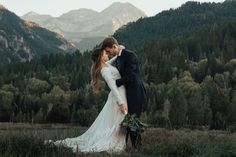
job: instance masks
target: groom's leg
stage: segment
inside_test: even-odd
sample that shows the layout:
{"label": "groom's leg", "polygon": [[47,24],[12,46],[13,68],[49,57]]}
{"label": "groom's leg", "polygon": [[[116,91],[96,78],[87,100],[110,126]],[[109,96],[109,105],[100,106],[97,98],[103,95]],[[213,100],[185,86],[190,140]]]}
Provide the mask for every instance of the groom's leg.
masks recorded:
{"label": "groom's leg", "polygon": [[142,138],[140,133],[137,138],[137,142],[136,142],[138,147],[140,147],[142,144]]}

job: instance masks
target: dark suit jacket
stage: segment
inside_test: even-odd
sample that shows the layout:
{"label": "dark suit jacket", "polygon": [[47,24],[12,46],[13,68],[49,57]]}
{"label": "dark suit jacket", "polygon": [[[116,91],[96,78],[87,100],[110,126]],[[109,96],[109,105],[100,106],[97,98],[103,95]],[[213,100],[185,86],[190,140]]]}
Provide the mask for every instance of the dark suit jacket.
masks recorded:
{"label": "dark suit jacket", "polygon": [[117,57],[117,58],[115,62],[117,68],[120,73],[122,78],[115,81],[118,87],[122,85],[124,85],[126,89],[127,102],[128,108],[128,112],[131,114],[135,113],[139,116],[144,109],[146,109],[146,91],[144,87],[143,82],[141,78],[140,73],[138,61],[136,54],[132,52],[125,49],[123,49],[121,55]]}

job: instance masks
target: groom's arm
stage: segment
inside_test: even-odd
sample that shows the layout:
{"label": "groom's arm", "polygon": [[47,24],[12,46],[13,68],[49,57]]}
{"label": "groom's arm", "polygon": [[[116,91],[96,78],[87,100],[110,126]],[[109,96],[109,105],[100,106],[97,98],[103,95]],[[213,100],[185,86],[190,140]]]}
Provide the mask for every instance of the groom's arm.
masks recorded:
{"label": "groom's arm", "polygon": [[119,88],[122,85],[128,84],[134,82],[136,72],[137,68],[138,60],[135,54],[131,53],[130,53],[127,58],[126,63],[125,72],[122,78],[116,80],[116,84]]}

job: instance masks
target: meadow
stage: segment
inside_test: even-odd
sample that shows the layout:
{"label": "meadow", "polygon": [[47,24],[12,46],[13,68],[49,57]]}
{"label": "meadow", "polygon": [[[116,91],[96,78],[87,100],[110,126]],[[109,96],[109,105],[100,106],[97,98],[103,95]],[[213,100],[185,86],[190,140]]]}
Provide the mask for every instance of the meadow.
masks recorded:
{"label": "meadow", "polygon": [[0,156],[3,157],[75,157],[79,156],[94,157],[112,156],[129,157],[133,156],[138,157],[150,156],[161,157],[236,157],[236,133],[226,131],[208,130],[196,130],[184,129],[172,130],[161,128],[149,128],[142,134],[143,142],[141,148],[127,151],[119,154],[117,153],[110,154],[106,152],[94,153],[73,153],[71,149],[62,146],[58,147],[51,144],[45,144],[42,142],[46,139],[53,139],[51,140],[62,139],[68,137],[74,137],[83,133],[88,128],[73,125],[63,124],[38,124],[16,123],[0,123]]}

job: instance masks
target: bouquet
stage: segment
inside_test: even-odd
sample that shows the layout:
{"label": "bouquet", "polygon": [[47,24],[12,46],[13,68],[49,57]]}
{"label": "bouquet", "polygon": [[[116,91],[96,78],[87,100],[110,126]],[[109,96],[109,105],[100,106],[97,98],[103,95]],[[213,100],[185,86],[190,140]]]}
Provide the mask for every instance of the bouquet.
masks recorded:
{"label": "bouquet", "polygon": [[136,114],[132,114],[131,116],[128,112],[125,117],[123,121],[122,121],[120,125],[122,125],[120,126],[126,130],[126,145],[127,143],[129,138],[129,136],[132,144],[132,147],[133,145],[136,149],[136,147],[141,145],[141,133],[143,133],[148,126],[148,125],[140,121]]}

